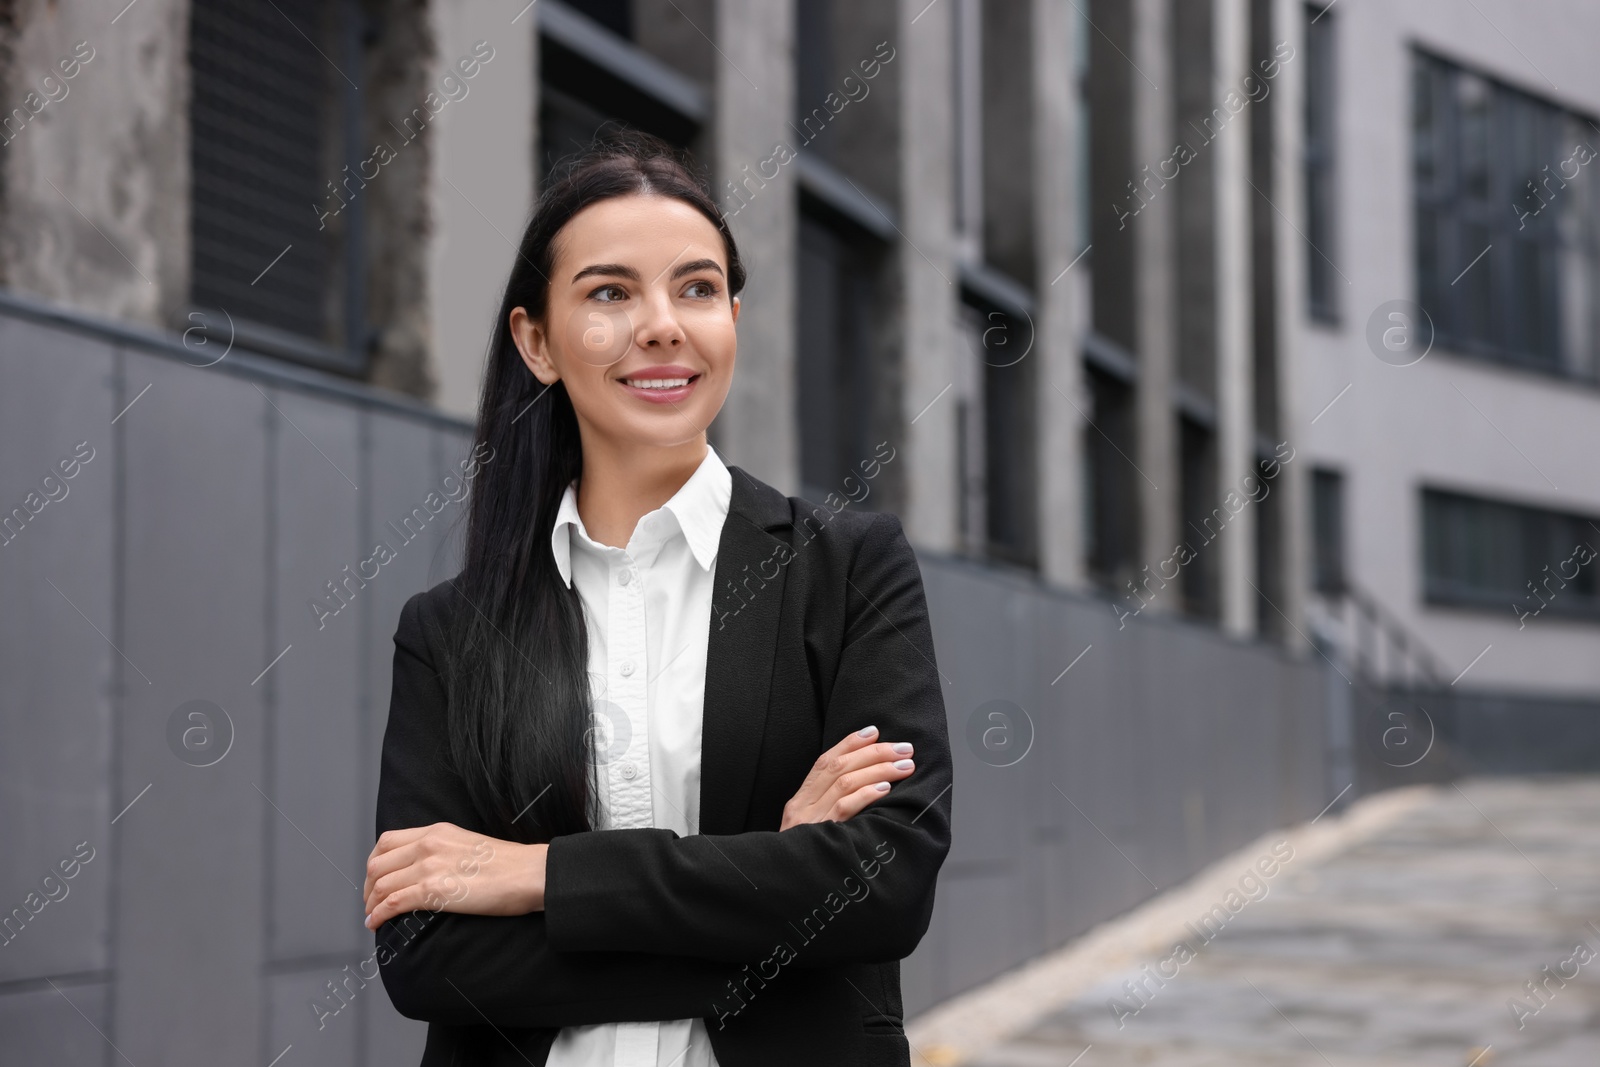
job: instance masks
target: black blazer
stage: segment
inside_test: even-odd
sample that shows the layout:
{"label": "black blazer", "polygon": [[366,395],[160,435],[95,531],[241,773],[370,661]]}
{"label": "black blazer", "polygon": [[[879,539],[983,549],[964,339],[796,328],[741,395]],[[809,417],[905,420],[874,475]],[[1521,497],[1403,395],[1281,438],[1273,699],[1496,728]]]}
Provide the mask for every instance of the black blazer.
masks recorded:
{"label": "black blazer", "polygon": [[[700,834],[681,838],[668,829],[616,829],[557,837],[549,844],[546,911],[511,918],[420,912],[392,919],[375,933],[383,983],[401,1014],[430,1022],[422,1067],[543,1064],[561,1025],[703,1017],[721,1067],[872,1067],[909,1064],[897,962],[911,953],[929,926],[938,872],[950,843],[952,768],[944,703],[918,564],[895,515],[839,510],[788,497],[734,466],[730,512],[718,543],[703,714]],[[444,821],[491,833],[446,759],[446,697],[438,671],[442,633],[463,605],[448,580],[406,602],[395,637],[394,679],[377,802],[377,832]],[[823,750],[868,724],[878,724],[881,740],[913,742],[917,770],[850,821],[803,825],[778,833],[783,809]]]}

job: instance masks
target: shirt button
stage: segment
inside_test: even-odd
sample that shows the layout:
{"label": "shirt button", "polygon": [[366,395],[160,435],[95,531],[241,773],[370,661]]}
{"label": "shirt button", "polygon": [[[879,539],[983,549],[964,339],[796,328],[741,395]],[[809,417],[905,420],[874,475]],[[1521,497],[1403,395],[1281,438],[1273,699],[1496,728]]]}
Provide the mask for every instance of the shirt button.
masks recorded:
{"label": "shirt button", "polygon": [[625,761],[620,766],[620,773],[624,779],[631,780],[636,777],[637,773],[636,765],[630,761]]}
{"label": "shirt button", "polygon": [[625,677],[630,677],[634,670],[633,661],[629,660],[624,660],[620,666],[620,673]]}
{"label": "shirt button", "polygon": [[619,573],[618,577],[619,585],[626,586],[631,582],[631,572],[627,570],[624,570]]}

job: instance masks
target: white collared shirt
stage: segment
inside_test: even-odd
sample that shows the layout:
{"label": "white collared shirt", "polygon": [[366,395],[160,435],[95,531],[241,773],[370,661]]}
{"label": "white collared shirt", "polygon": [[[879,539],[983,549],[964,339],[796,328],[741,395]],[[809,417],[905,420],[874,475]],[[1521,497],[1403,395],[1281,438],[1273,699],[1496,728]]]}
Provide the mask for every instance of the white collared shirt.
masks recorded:
{"label": "white collared shirt", "polygon": [[[702,463],[666,504],[641,518],[624,550],[592,541],[578,513],[575,483],[567,487],[557,514],[550,546],[563,579],[577,588],[587,625],[589,678],[594,710],[593,738],[602,818],[596,830],[645,827],[670,828],[682,837],[698,833],[701,734],[715,558],[731,499],[731,474],[710,446]],[[553,1045],[546,1067],[717,1067],[703,1018],[656,1022],[630,1022],[564,1027]]]}

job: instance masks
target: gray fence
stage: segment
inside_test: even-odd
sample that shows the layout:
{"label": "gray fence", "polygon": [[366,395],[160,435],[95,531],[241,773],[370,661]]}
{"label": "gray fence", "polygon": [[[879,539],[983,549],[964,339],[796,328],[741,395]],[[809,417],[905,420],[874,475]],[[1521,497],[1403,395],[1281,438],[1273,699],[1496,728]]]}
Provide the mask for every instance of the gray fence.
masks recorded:
{"label": "gray fence", "polygon": [[[405,1064],[418,1060],[423,1026],[396,1015],[378,981],[359,982],[373,949],[358,908],[391,670],[393,627],[405,598],[457,569],[451,542],[467,428],[414,404],[236,352],[210,367],[222,350],[89,323],[5,297],[0,306],[0,763],[0,1060],[32,1064]],[[941,879],[934,928],[905,967],[906,1009],[913,1013],[1055,945],[1166,887],[1270,827],[1313,815],[1329,798],[1322,671],[1178,622],[1118,628],[1106,607],[959,561],[928,557],[925,570],[957,759],[955,845]],[[374,569],[373,548],[381,539],[397,551]]]}

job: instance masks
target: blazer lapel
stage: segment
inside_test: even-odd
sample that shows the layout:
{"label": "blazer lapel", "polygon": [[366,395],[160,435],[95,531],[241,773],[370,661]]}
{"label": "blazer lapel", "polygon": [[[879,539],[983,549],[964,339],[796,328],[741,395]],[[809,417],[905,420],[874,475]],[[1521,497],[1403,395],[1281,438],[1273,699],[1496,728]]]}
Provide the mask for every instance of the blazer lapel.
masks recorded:
{"label": "blazer lapel", "polygon": [[699,832],[707,834],[733,834],[744,829],[768,707],[785,583],[788,542],[770,532],[792,526],[787,498],[738,467],[730,466],[732,488],[729,512],[721,534],[714,570],[714,592],[708,644],[702,731]]}

